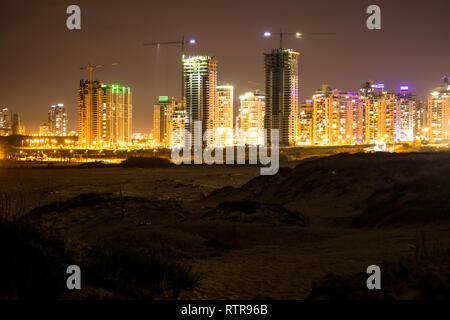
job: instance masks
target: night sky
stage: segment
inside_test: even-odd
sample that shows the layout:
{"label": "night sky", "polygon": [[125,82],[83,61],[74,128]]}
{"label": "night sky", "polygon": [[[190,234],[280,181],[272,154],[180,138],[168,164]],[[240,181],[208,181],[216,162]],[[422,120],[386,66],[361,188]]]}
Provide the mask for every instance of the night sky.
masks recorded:
{"label": "night sky", "polygon": [[[198,39],[198,45],[188,47],[188,54],[207,54],[216,56],[219,61],[219,82],[235,85],[235,111],[238,107],[237,99],[240,94],[259,87],[248,82],[264,83],[263,53],[278,46],[278,37],[263,38],[262,33],[267,30],[275,32],[282,26],[285,31],[322,32],[336,32],[338,35],[286,39],[285,46],[300,51],[300,101],[310,98],[315,90],[323,83],[344,90],[356,90],[368,79],[386,84],[387,88],[394,90],[401,84],[407,83],[421,99],[439,82],[441,77],[450,73],[450,0],[411,1],[403,0],[345,0],[341,1],[261,0],[220,1],[206,0],[175,1],[101,0],[0,0],[0,73],[0,107],[7,107],[21,115],[28,132],[38,130],[38,126],[46,121],[48,106],[63,102],[69,111],[69,129],[77,129],[77,88],[80,79],[88,77],[88,73],[78,69],[90,62],[96,64],[121,63],[117,66],[96,71],[95,78],[103,82],[130,86],[133,92],[133,132],[150,132],[152,124],[152,106],[160,95],[180,95],[180,74],[179,47],[152,48],[142,46],[143,42],[180,40],[182,34]],[[82,13],[82,31],[69,31],[66,27],[66,7],[71,4],[80,5]],[[366,8],[372,4],[380,5],[382,14],[382,29],[373,31],[366,28]]]}

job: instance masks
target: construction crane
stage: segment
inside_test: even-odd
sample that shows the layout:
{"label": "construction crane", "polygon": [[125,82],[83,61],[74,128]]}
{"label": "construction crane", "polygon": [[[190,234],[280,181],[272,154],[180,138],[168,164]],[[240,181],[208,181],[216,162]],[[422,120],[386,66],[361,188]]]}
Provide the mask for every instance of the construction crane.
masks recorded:
{"label": "construction crane", "polygon": [[[284,83],[284,71],[285,67],[283,61],[283,38],[287,36],[294,36],[298,39],[302,38],[306,35],[334,35],[337,33],[323,32],[325,33],[314,32],[310,33],[300,32],[283,32],[282,27],[278,34],[279,36],[280,45],[279,52],[279,65],[281,69],[279,73],[279,82],[280,82],[278,95],[280,111],[284,104],[284,97],[283,93]],[[266,37],[271,37],[272,35],[271,31],[267,31],[262,34]],[[278,125],[281,127],[281,124]],[[280,119],[281,122],[281,116]]]}
{"label": "construction crane", "polygon": [[[280,53],[283,48],[283,38],[286,36],[294,36],[299,39],[302,38],[303,38],[304,35],[336,35],[336,33],[331,33],[327,32],[321,33],[315,32],[311,33],[297,32],[283,32],[282,28],[280,28],[280,32],[276,35],[279,35],[280,45]],[[264,32],[264,37],[271,37],[272,35],[273,34],[269,31],[265,31],[267,32]]]}
{"label": "construction crane", "polygon": [[185,48],[185,44],[188,43],[192,45],[197,43],[197,40],[193,39],[187,40],[185,40],[184,34],[180,41],[159,42],[145,43],[142,45],[147,46],[151,46],[170,45],[181,45],[181,64],[182,62],[181,69],[181,98],[182,100],[185,96],[184,74],[184,68]]}
{"label": "construction crane", "polygon": [[109,66],[115,66],[119,64],[117,63],[113,63],[109,65],[91,65],[90,63],[86,66],[80,67],[80,70],[88,70],[89,72],[90,77],[89,79],[91,84],[93,81],[93,71],[97,69],[103,68]]}
{"label": "construction crane", "polygon": [[[86,66],[80,67],[80,70],[85,70],[89,71],[89,84],[88,88],[89,94],[89,103],[86,107],[86,121],[88,124],[88,128],[91,124],[92,119],[91,115],[93,106],[93,71],[97,69],[103,68],[109,66],[114,66],[119,64],[117,62],[109,65],[91,65],[90,63]],[[86,136],[87,143],[90,144],[91,142],[91,134],[88,130],[89,133],[84,133]]]}

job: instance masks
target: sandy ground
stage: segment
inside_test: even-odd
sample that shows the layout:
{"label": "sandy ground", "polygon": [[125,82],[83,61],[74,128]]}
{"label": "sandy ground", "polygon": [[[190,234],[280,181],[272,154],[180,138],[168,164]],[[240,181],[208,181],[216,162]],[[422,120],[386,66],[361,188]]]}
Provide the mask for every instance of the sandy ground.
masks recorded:
{"label": "sandy ground", "polygon": [[[74,247],[94,244],[114,248],[126,248],[171,247],[199,275],[200,281],[193,290],[182,292],[180,299],[303,299],[308,296],[313,281],[329,274],[345,274],[365,271],[367,266],[413,254],[411,247],[416,243],[418,230],[426,232],[428,244],[450,248],[450,223],[435,223],[375,229],[330,225],[330,219],[351,214],[341,208],[333,212],[325,195],[323,199],[313,198],[298,205],[313,222],[308,227],[271,224],[261,222],[247,223],[236,221],[202,219],[204,211],[218,204],[218,200],[213,201],[204,197],[213,191],[226,186],[239,187],[260,174],[257,167],[214,166],[210,167],[186,166],[162,169],[95,168],[85,169],[0,169],[1,199],[11,199],[10,210],[22,214],[34,208],[57,202],[63,202],[82,194],[92,193],[108,196],[104,204],[83,207],[55,210],[38,218],[35,223],[66,240]],[[120,219],[118,199],[121,188],[125,199],[127,219]],[[224,245],[224,249],[212,248],[204,243],[212,239]]]}

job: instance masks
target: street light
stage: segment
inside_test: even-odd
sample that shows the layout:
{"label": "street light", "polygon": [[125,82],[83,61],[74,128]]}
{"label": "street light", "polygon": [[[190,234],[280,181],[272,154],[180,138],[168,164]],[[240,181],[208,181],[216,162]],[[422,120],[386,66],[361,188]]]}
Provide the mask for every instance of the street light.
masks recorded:
{"label": "street light", "polygon": [[181,65],[181,98],[182,100],[185,96],[184,75],[184,66],[185,48],[185,44],[188,43],[192,45],[197,44],[198,41],[195,39],[185,40],[184,36],[181,37],[183,38],[179,41],[159,42],[145,43],[142,45],[147,46],[151,46],[170,45],[181,45],[181,60],[182,64]]}

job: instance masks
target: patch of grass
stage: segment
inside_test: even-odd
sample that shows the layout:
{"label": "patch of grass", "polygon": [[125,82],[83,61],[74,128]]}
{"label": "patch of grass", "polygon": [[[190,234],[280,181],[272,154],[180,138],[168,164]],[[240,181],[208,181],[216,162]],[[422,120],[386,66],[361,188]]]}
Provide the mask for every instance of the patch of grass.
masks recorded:
{"label": "patch of grass", "polygon": [[430,252],[423,250],[420,256],[417,255],[413,258],[402,258],[396,262],[387,262],[379,264],[381,271],[381,284],[382,290],[367,290],[366,281],[369,275],[365,273],[359,273],[348,275],[329,275],[322,279],[314,282],[308,299],[313,300],[431,300],[448,300],[450,296],[450,250],[435,249]]}
{"label": "patch of grass", "polygon": [[287,209],[283,205],[270,203],[262,203],[254,201],[229,201],[220,203],[217,207],[206,212],[203,218],[207,218],[228,220],[246,222],[251,222],[255,221],[266,222],[272,224],[280,224],[307,226],[309,225],[309,219],[297,211]]}
{"label": "patch of grass", "polygon": [[191,289],[198,280],[192,273],[186,265],[177,262],[169,255],[164,251],[154,251],[147,254],[143,254],[134,250],[113,252],[105,251],[99,248],[95,248],[88,252],[86,256],[88,262],[85,274],[86,279],[90,284],[104,288],[108,290],[115,291],[128,295],[134,298],[144,298],[149,292],[169,298],[177,298],[183,289]]}

